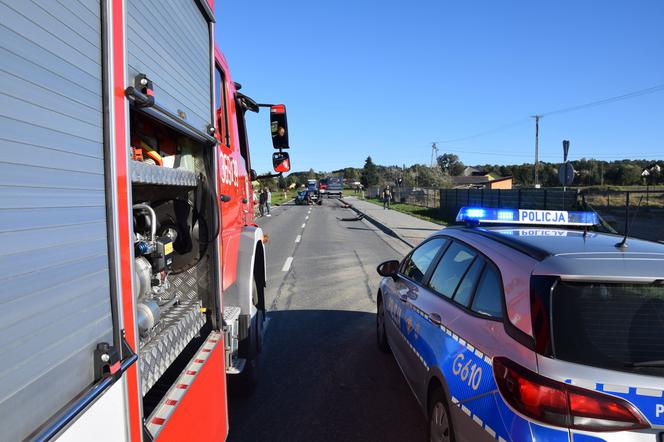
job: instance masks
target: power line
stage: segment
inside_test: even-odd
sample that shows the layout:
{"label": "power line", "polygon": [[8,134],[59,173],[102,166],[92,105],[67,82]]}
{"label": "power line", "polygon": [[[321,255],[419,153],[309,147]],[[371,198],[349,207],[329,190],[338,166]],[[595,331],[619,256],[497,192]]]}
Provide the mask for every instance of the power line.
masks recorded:
{"label": "power line", "polygon": [[[650,87],[616,96],[606,98],[578,105],[571,106],[547,112],[540,114],[541,117],[561,114],[599,106],[655,93],[664,91],[664,83]],[[458,142],[493,134],[529,122],[530,118],[524,118],[474,134],[468,136],[460,137],[443,141],[438,141],[439,144],[445,144]]]}
{"label": "power line", "polygon": [[436,143],[443,144],[453,143],[457,142],[480,137],[498,132],[517,126],[522,125],[530,121],[528,118],[518,120],[488,130],[471,135],[453,139],[443,141],[439,141]]}
{"label": "power line", "polygon": [[[460,150],[454,149],[450,151],[456,154],[474,154],[492,156],[505,156],[522,158],[528,154],[523,153],[505,153],[498,149],[491,152],[487,151],[465,150]],[[633,153],[629,152],[629,157],[638,159],[638,157],[651,157],[664,158],[664,152],[656,153],[649,152],[645,153]],[[601,155],[595,159],[605,158],[618,159],[627,159],[625,154],[610,154],[608,155]],[[597,153],[585,153],[576,153],[574,157],[585,158],[590,158],[597,155]],[[545,154],[540,154],[539,158],[549,158],[558,159],[561,155]]]}
{"label": "power line", "polygon": [[584,109],[612,103],[658,92],[664,90],[664,84],[660,84],[652,87],[620,95],[599,100],[579,105],[572,106],[544,113],[542,116],[548,116],[560,114]]}

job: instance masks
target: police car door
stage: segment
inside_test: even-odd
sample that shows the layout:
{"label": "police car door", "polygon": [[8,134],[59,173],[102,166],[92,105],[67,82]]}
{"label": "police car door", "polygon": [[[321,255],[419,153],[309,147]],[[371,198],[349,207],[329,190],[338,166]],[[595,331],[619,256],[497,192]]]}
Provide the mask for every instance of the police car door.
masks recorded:
{"label": "police car door", "polygon": [[474,282],[462,284],[465,275],[470,272],[470,278],[476,278],[481,271],[484,263],[474,250],[456,241],[451,242],[431,271],[431,277],[425,281],[426,286],[421,289],[417,298],[412,300],[411,308],[414,312],[412,330],[412,338],[420,361],[418,378],[419,382],[416,391],[424,401],[429,378],[428,373],[430,367],[440,366],[441,350],[450,346],[445,345],[447,336],[443,327],[457,319],[462,312],[443,308],[449,306],[448,299],[453,297],[457,287],[461,286],[465,296],[469,296],[470,292],[474,286]]}
{"label": "police car door", "polygon": [[415,249],[402,265],[398,280],[394,284],[395,291],[388,302],[388,309],[389,315],[395,326],[396,336],[391,340],[391,344],[396,347],[395,356],[405,376],[414,390],[419,380],[422,362],[417,350],[417,335],[414,331],[414,327],[417,322],[418,313],[412,308],[413,302],[418,298],[429,271],[439,254],[447,245],[449,240],[439,237],[426,241]]}

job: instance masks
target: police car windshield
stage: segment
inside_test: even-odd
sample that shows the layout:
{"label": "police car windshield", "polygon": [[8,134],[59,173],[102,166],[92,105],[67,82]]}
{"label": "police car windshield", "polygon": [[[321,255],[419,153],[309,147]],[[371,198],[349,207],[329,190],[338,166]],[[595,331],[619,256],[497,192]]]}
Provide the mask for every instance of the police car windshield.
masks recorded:
{"label": "police car windshield", "polygon": [[556,285],[552,299],[552,322],[554,351],[556,358],[583,364],[645,374],[664,375],[664,365],[653,363],[664,359],[664,286],[660,284],[618,284],[572,283],[559,281]]}

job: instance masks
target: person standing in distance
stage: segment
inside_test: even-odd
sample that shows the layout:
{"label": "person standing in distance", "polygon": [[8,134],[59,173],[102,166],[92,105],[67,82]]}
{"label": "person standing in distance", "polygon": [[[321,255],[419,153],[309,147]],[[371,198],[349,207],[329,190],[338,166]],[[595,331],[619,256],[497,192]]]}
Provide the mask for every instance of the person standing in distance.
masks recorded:
{"label": "person standing in distance", "polygon": [[266,207],[267,217],[271,217],[270,209],[271,205],[271,193],[269,187],[265,189],[266,198],[265,201]]}
{"label": "person standing in distance", "polygon": [[260,193],[259,194],[259,209],[260,215],[261,217],[265,214],[266,194],[265,189],[261,189]]}
{"label": "person standing in distance", "polygon": [[384,206],[384,210],[389,210],[391,197],[392,197],[390,187],[388,184],[383,190],[382,195],[383,202]]}

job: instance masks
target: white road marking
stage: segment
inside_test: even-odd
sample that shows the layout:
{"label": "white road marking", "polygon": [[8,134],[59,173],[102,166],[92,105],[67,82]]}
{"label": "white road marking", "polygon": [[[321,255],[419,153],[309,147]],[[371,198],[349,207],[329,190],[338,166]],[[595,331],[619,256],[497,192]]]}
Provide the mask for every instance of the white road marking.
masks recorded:
{"label": "white road marking", "polygon": [[303,223],[301,227],[302,228],[304,229],[306,227],[306,223]]}
{"label": "white road marking", "polygon": [[305,220],[308,220],[309,219],[309,215],[308,214],[305,218]]}
{"label": "white road marking", "polygon": [[288,257],[285,262],[282,268],[283,273],[284,272],[286,272],[290,269],[293,259],[293,257]]}
{"label": "white road marking", "polygon": [[301,235],[297,235],[296,240],[295,238],[295,243],[299,243],[301,240]]}

